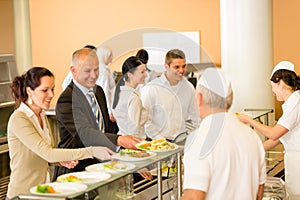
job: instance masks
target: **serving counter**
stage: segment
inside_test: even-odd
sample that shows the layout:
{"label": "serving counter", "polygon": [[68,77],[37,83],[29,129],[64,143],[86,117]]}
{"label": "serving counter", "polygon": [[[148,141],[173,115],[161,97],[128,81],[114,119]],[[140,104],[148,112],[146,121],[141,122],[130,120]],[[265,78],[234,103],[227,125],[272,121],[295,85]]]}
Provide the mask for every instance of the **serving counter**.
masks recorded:
{"label": "serving counter", "polygon": [[[92,199],[99,200],[107,199],[111,200],[128,199],[140,200],[151,199],[156,199],[160,200],[165,199],[178,199],[182,193],[182,165],[181,160],[183,153],[183,146],[179,146],[179,148],[165,153],[159,153],[155,156],[143,161],[133,162],[135,167],[125,172],[116,173],[112,173],[110,178],[103,181],[88,185],[86,190],[71,195],[61,196],[41,195],[29,193],[20,195],[13,200],[19,199],[26,200],[51,200],[49,199],[58,200],[88,200]],[[131,174],[138,173],[139,169],[147,168],[153,172],[155,170],[155,178],[151,181],[144,180],[134,184],[134,197],[125,197],[121,198],[117,196],[118,190],[118,182],[122,181],[126,181]],[[283,152],[280,150],[267,152],[266,158],[267,166],[267,172],[268,176],[273,176],[281,178],[280,175],[283,171]],[[259,121],[264,124],[269,125],[269,114],[274,111],[271,109],[246,109],[242,112],[249,115],[254,119]],[[172,174],[174,176],[169,176],[169,172],[165,177],[162,172],[162,166],[164,162],[171,162],[173,159],[177,167],[177,172]],[[51,114],[47,113],[48,117]],[[52,116],[55,116],[54,112]],[[276,179],[272,179],[273,182]],[[267,192],[271,194],[270,191]],[[276,180],[277,181],[281,179]]]}
{"label": "serving counter", "polygon": [[[266,152],[266,159],[267,175],[271,177],[276,177],[280,178],[284,180],[284,148],[282,144],[280,144],[271,150],[267,151]],[[273,109],[259,109],[247,108],[241,112],[250,116],[261,123],[266,125],[270,125],[269,122],[269,113],[273,113]],[[263,141],[267,140],[267,138],[261,135]]]}
{"label": "serving counter", "polygon": [[[112,173],[110,178],[103,181],[88,185],[87,189],[81,192],[76,193],[71,195],[63,196],[53,196],[50,194],[46,195],[30,194],[23,194],[13,199],[15,200],[19,199],[26,200],[37,200],[35,199],[44,200],[52,199],[57,200],[77,200],[104,199],[111,199],[109,200],[118,199],[145,199],[145,197],[142,193],[143,189],[142,190],[138,187],[134,189],[134,197],[130,198],[120,198],[116,196],[116,182],[126,178],[133,173],[137,173],[138,170],[145,168],[157,170],[156,171],[157,176],[153,182],[156,189],[151,195],[155,195],[151,199],[157,198],[158,200],[162,200],[164,195],[171,195],[166,193],[172,192],[174,196],[174,191],[176,191],[176,196],[180,196],[182,192],[182,170],[181,159],[183,152],[183,146],[177,146],[180,147],[172,151],[161,153],[157,153],[157,155],[151,158],[142,161],[136,162],[132,162],[136,167],[125,172],[116,173]],[[176,174],[172,177],[163,177],[162,170],[162,162],[169,162],[170,160],[174,160],[176,164],[177,168]],[[173,192],[173,186],[177,186],[176,187]],[[149,183],[142,183],[146,185]],[[146,197],[149,199],[149,196]]]}

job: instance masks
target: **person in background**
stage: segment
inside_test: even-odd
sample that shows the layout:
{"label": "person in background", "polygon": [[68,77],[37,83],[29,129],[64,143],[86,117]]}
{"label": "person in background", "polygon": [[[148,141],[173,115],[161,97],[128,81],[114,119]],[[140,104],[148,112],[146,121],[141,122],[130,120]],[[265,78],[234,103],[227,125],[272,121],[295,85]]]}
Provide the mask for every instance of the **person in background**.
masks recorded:
{"label": "person in background", "polygon": [[[143,108],[142,103],[139,97],[139,92],[135,89],[137,89],[138,84],[143,84],[146,77],[146,67],[136,56],[131,56],[125,60],[122,66],[122,72],[123,76],[118,82],[116,87],[114,99],[113,104],[113,113],[119,126],[119,130],[118,135],[133,135],[139,138],[146,139],[146,136],[144,130],[144,124],[149,120],[149,114],[147,110]],[[135,182],[140,181],[142,177],[150,180],[152,179],[152,175],[147,168],[143,168],[137,172],[140,174],[133,173]]]}
{"label": "person in background", "polygon": [[136,89],[139,84],[143,84],[146,77],[146,67],[136,56],[131,56],[125,60],[122,67],[122,71],[123,77],[119,81],[116,88],[115,93],[113,104],[113,113],[119,126],[119,131],[118,135],[134,135],[145,140],[146,136],[144,130],[144,124],[149,120],[149,114],[147,110],[143,108],[139,93]]}
{"label": "person in background", "polygon": [[[69,85],[73,78],[72,75],[72,74],[70,70],[69,71],[62,84],[62,89],[65,90],[68,85]],[[97,49],[95,46],[91,45],[86,45],[82,48],[88,48],[96,51]]]}
{"label": "person in background", "polygon": [[147,66],[147,65],[149,58],[148,52],[144,49],[140,49],[137,53],[136,56],[142,63],[146,65],[146,70],[147,76],[144,82],[144,85],[148,83],[159,76],[157,74],[154,70],[150,70]]}
{"label": "person in background", "polygon": [[[56,107],[56,115],[60,136],[60,141],[57,147],[64,148],[74,148],[97,145],[105,146],[114,151],[118,151],[119,147],[122,146],[126,148],[135,148],[135,144],[141,141],[141,139],[130,135],[124,136],[120,136],[111,133],[112,127],[109,118],[105,95],[104,92],[100,86],[96,85],[99,73],[99,65],[97,55],[95,51],[87,48],[82,48],[74,52],[72,56],[72,64],[70,68],[73,76],[73,80],[63,92],[58,99]],[[89,160],[79,161],[79,164],[75,168],[71,169],[60,167],[56,167],[54,174],[54,181],[59,175],[71,172],[85,170],[85,166],[100,162],[96,159],[87,159]]]}
{"label": "person in background", "polygon": [[183,194],[180,200],[200,200],[205,199],[209,200],[222,199],[240,199],[247,200],[262,199],[264,184],[266,180],[265,153],[262,142],[254,130],[240,122],[235,114],[227,111],[232,106],[233,94],[230,81],[228,77],[221,69],[213,68],[207,68],[202,74],[197,84],[196,94],[197,98],[197,103],[202,121],[198,129],[197,129],[188,136],[185,146],[184,159],[184,171]]}
{"label": "person in background", "polygon": [[151,120],[150,123],[145,124],[145,131],[147,136],[152,139],[164,138],[172,141],[181,133],[186,132],[186,121],[190,120],[193,126],[197,127],[199,123],[199,114],[196,105],[195,94],[195,90],[192,84],[188,82],[184,76],[186,65],[185,55],[183,51],[176,49],[174,49],[167,52],[165,60],[165,72],[160,77],[153,80],[143,87],[141,91],[141,99],[145,108],[149,111]]}
{"label": "person in background", "polygon": [[282,106],[283,114],[279,119],[276,125],[272,127],[259,123],[246,115],[240,115],[239,119],[243,122],[249,124],[266,137],[269,138],[264,144],[265,150],[269,150],[281,142],[283,144],[285,151],[284,159],[285,169],[285,178],[287,189],[291,199],[300,199],[300,167],[299,169],[300,161],[300,95],[299,91],[300,87],[300,77],[294,72],[294,64],[288,61],[282,61],[277,64],[273,70],[270,81],[271,81],[272,90],[274,93],[278,101],[284,102]]}
{"label": "person in background", "polygon": [[99,77],[96,83],[98,85],[102,87],[104,91],[106,98],[107,105],[110,119],[113,122],[115,122],[115,119],[112,113],[112,105],[115,87],[115,81],[110,71],[109,65],[112,61],[113,57],[112,50],[107,47],[100,46],[97,50],[97,54],[99,61],[99,71],[100,69]]}
{"label": "person in background", "polygon": [[39,184],[47,182],[48,163],[60,162],[60,164],[70,168],[76,166],[78,158],[79,160],[95,157],[104,160],[110,159],[110,155],[114,153],[106,147],[92,147],[73,149],[59,149],[53,148],[54,143],[51,131],[44,110],[49,108],[52,99],[54,95],[54,75],[48,69],[41,67],[33,67],[21,76],[17,76],[13,81],[11,87],[11,91],[16,103],[16,109],[10,117],[8,124],[8,141],[10,160],[10,166],[11,170],[10,181],[8,185],[7,199],[10,199],[20,194],[28,193],[30,188]]}

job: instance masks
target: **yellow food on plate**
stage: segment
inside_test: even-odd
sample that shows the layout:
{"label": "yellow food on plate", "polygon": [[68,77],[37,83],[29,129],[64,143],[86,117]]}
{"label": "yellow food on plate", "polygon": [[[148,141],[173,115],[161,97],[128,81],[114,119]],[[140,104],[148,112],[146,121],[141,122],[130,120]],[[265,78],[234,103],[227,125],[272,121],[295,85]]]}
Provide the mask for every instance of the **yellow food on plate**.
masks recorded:
{"label": "yellow food on plate", "polygon": [[169,142],[165,139],[156,139],[158,140],[146,141],[142,142],[137,144],[136,147],[140,149],[147,150],[159,151],[166,150],[170,150],[175,149],[175,144]]}
{"label": "yellow food on plate", "polygon": [[162,138],[163,139],[152,140],[151,143],[152,145],[157,144],[159,144],[169,142],[167,140]]}

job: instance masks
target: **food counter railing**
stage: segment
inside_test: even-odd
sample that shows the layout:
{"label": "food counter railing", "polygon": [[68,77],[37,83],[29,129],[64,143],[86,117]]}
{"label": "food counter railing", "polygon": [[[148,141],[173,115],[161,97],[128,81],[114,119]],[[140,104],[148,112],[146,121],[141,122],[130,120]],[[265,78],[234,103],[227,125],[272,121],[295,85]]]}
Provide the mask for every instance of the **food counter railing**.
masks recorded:
{"label": "food counter railing", "polygon": [[[246,108],[245,110],[244,108],[244,113],[247,114],[252,117],[252,118],[257,120],[266,125],[269,125],[269,113],[273,113],[273,109],[258,109]],[[262,122],[261,118],[262,116],[263,120]]]}
{"label": "food counter railing", "polygon": [[[283,147],[282,145],[279,145],[272,150],[266,152],[266,162],[267,172],[268,176],[282,178],[284,181],[284,161],[283,163],[284,158]],[[252,109],[245,109],[242,113],[246,114],[250,116],[254,119],[266,125],[270,125],[269,122],[269,113],[273,113],[273,109],[254,109],[250,108]],[[264,141],[268,138],[264,137]]]}
{"label": "food counter railing", "polygon": [[[163,193],[164,193],[162,184],[163,180],[161,170],[162,162],[166,160],[170,160],[170,158],[175,156],[177,159],[177,164],[178,168],[177,173],[177,184],[176,184],[178,196],[180,196],[182,192],[182,187],[181,189],[182,181],[182,171],[180,162],[183,151],[182,147],[174,151],[162,154],[158,154],[157,156],[146,161],[138,163],[133,163],[137,166],[134,169],[127,172],[126,173],[114,174],[111,178],[93,185],[89,185],[87,191],[64,197],[50,197],[34,195],[30,194],[20,195],[17,199],[27,200],[42,199],[40,200],[54,199],[58,200],[69,199],[75,200],[76,199],[92,199],[93,191],[102,191],[113,194],[115,192],[106,190],[108,188],[102,189],[106,186],[110,185],[115,181],[125,177],[129,174],[133,173],[140,169],[150,165],[156,165],[158,170],[157,185],[157,199],[160,200],[163,198]],[[277,176],[278,172],[283,170],[283,155],[281,151],[268,152],[266,157],[267,163],[267,170],[268,176]],[[269,125],[269,113],[273,113],[273,109],[244,109],[243,113],[250,115],[252,118],[257,120],[264,124]],[[138,198],[138,194],[132,199],[146,199],[144,198]],[[112,200],[114,197],[109,197],[105,199],[109,199]],[[99,194],[100,198],[101,200],[101,194]],[[144,185],[146,187],[148,183]]]}
{"label": "food counter railing", "polygon": [[[163,153],[158,153],[156,156],[144,161],[134,162],[136,167],[134,169],[116,174],[111,174],[111,177],[108,179],[94,184],[88,185],[88,188],[84,192],[80,192],[72,195],[59,197],[55,196],[48,195],[50,196],[31,194],[22,194],[12,200],[20,199],[25,200],[37,200],[35,199],[46,200],[50,199],[59,200],[72,200],[83,199],[87,200],[92,199],[97,199],[94,194],[103,187],[109,185],[115,181],[125,177],[130,174],[135,173],[139,170],[146,167],[152,166],[157,168],[157,200],[163,200],[163,188],[162,184],[163,180],[162,171],[162,162],[168,161],[172,158],[176,158],[177,170],[177,184],[176,184],[178,196],[180,196],[182,192],[182,187],[181,189],[182,181],[182,176],[181,159],[183,152],[183,147],[179,145],[179,148],[169,152]],[[100,193],[99,195],[99,199],[102,199]],[[106,199],[114,199],[112,198],[106,197]],[[131,198],[135,200],[135,197]],[[105,191],[108,192],[110,191]]]}

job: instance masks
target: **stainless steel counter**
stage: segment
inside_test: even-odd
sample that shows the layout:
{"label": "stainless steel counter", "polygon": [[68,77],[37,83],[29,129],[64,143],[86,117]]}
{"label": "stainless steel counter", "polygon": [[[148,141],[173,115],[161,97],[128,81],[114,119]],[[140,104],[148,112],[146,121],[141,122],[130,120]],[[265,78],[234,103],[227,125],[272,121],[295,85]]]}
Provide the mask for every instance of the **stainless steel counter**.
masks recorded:
{"label": "stainless steel counter", "polygon": [[[114,195],[113,192],[107,190],[108,186],[115,181],[123,178],[130,174],[135,173],[139,170],[146,167],[153,167],[157,169],[157,177],[156,182],[157,186],[157,190],[156,192],[158,200],[163,200],[163,193],[171,187],[165,188],[163,187],[162,166],[162,161],[168,161],[172,157],[176,158],[177,166],[177,175],[175,180],[177,181],[176,186],[177,195],[181,197],[182,189],[181,187],[182,183],[182,177],[181,158],[183,151],[183,147],[179,147],[179,148],[173,151],[164,153],[160,153],[153,157],[147,160],[140,162],[134,162],[136,167],[134,169],[116,174],[111,174],[112,176],[108,179],[94,184],[88,185],[88,188],[84,192],[80,192],[73,195],[58,197],[50,197],[50,199],[80,199],[94,199],[95,194],[99,194],[100,191],[104,189],[107,193]],[[23,194],[13,199],[24,199],[28,200],[41,199],[39,200],[49,199],[49,196],[30,194]],[[173,180],[174,183],[174,179]]]}
{"label": "stainless steel counter", "polygon": [[[271,177],[276,177],[280,178],[284,180],[284,148],[281,144],[276,146],[276,147],[269,151],[266,151],[266,167],[267,175]],[[269,113],[273,113],[273,109],[245,109],[242,113],[246,114],[250,116],[261,123],[266,125],[270,125],[269,122]],[[267,138],[263,136],[263,141],[267,140]]]}
{"label": "stainless steel counter", "polygon": [[[80,199],[108,199],[112,200],[117,198],[115,195],[115,189],[113,186],[114,182],[125,177],[129,174],[136,173],[140,169],[151,166],[152,167],[154,166],[157,170],[157,178],[151,182],[147,182],[139,183],[140,185],[136,187],[135,194],[137,195],[132,199],[146,199],[150,196],[152,200],[156,198],[159,200],[163,200],[164,194],[173,189],[173,186],[176,185],[177,196],[181,196],[182,190],[182,178],[181,159],[183,152],[183,147],[182,147],[174,151],[157,155],[157,156],[143,162],[139,162],[133,163],[137,166],[135,168],[129,171],[117,174],[113,174],[110,178],[104,181],[90,185],[88,187],[86,191],[72,195],[61,197],[50,197],[28,194],[20,195],[17,199],[26,199],[30,200],[37,199],[43,200],[44,199],[73,199],[71,200]],[[274,149],[273,151],[267,152],[266,163],[267,161],[267,170],[268,176],[277,176],[279,172],[283,171],[283,151],[280,146],[278,149]],[[167,179],[163,179],[161,166],[163,161],[169,160],[172,156],[176,158],[178,168],[176,177],[169,178]],[[268,114],[274,111],[271,109],[245,109],[244,113],[251,115],[255,119],[267,125],[269,124]],[[149,187],[142,192],[137,192],[142,185],[146,186],[150,185],[154,185],[154,187]],[[55,117],[55,112],[48,111],[48,117]],[[96,196],[99,195],[99,198]]]}

